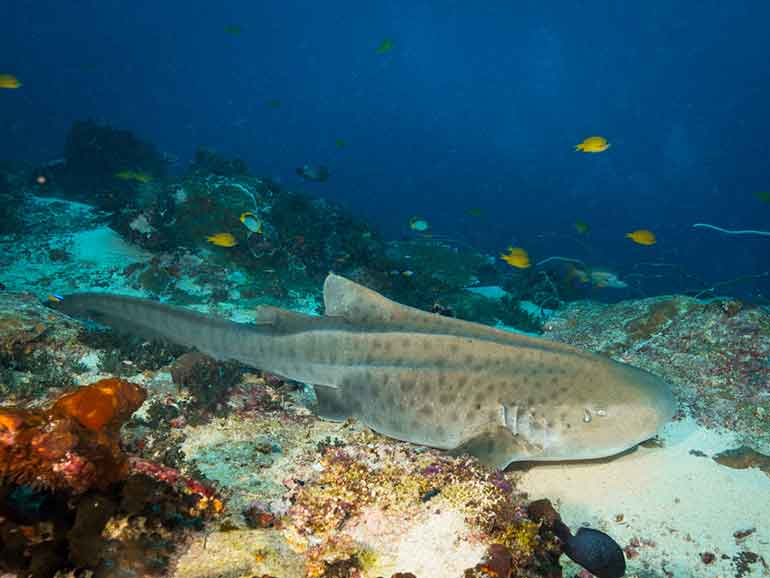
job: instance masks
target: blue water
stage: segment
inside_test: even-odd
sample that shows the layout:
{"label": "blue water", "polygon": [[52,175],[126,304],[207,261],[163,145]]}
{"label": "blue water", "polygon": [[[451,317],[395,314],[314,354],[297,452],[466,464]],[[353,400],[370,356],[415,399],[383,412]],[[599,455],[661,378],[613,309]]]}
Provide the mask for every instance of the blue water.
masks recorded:
{"label": "blue water", "polygon": [[[770,236],[731,236],[690,226],[699,221],[727,228],[770,230],[770,207],[753,196],[769,189],[770,126],[769,3],[759,1],[643,2],[426,2],[411,0],[381,2],[115,1],[6,2],[0,39],[0,72],[16,75],[25,86],[0,92],[0,157],[37,163],[61,157],[66,132],[74,121],[89,118],[130,130],[180,160],[173,169],[181,173],[199,145],[248,161],[253,173],[268,176],[288,187],[340,201],[396,239],[409,233],[406,221],[415,214],[427,217],[436,232],[496,253],[511,244],[525,247],[535,261],[555,254],[579,258],[629,274],[642,262],[671,263],[711,283],[770,270]],[[327,164],[332,176],[326,183],[302,183],[293,170],[305,162]],[[770,280],[760,279],[726,287],[725,292],[766,301]],[[591,135],[606,136],[612,147],[595,156],[574,152],[574,145]],[[686,290],[688,283],[672,276],[645,280],[648,293]],[[653,247],[634,245],[623,234],[639,227],[654,230],[659,242]],[[579,237],[571,226],[578,219],[591,225],[591,235]],[[393,41],[393,50],[379,55],[376,48],[387,38]],[[473,207],[482,210],[480,218],[466,215]]]}

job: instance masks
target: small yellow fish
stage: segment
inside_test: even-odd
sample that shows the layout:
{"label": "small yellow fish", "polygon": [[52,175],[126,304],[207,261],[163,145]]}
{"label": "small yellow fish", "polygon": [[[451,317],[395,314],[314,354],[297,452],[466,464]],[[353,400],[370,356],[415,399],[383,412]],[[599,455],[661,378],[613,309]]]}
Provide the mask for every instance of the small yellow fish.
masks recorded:
{"label": "small yellow fish", "polygon": [[271,99],[267,101],[268,108],[269,107],[273,109],[277,109],[280,108],[282,104],[280,99]]}
{"label": "small yellow fish", "polygon": [[582,151],[588,153],[597,153],[605,151],[611,146],[604,137],[598,136],[587,137],[582,143],[575,145],[575,151]]}
{"label": "small yellow fish", "polygon": [[50,301],[54,303],[58,303],[64,300],[64,297],[60,295],[55,293],[52,293],[47,295],[47,299]]}
{"label": "small yellow fish", "polygon": [[394,47],[394,43],[392,39],[386,37],[381,43],[376,50],[376,54],[385,54],[391,51]]}
{"label": "small yellow fish", "polygon": [[626,234],[625,236],[633,241],[638,244],[645,245],[654,245],[656,242],[656,238],[655,234],[651,231],[646,229],[640,229]]}
{"label": "small yellow fish", "polygon": [[763,191],[761,192],[755,192],[754,195],[759,201],[766,203],[770,203],[770,192]]}
{"label": "small yellow fish", "polygon": [[115,175],[116,178],[127,181],[134,181],[143,183],[147,183],[152,180],[152,176],[142,172],[130,170],[125,170],[117,173]]}
{"label": "small yellow fish", "polygon": [[582,221],[577,221],[574,223],[574,227],[578,233],[582,235],[586,234],[590,232],[590,227],[586,222]]}
{"label": "small yellow fish", "polygon": [[482,209],[475,207],[474,208],[468,209],[466,212],[467,215],[472,217],[476,217],[476,218],[480,217],[484,214],[483,213]]}
{"label": "small yellow fish", "polygon": [[0,88],[9,89],[16,89],[21,88],[22,84],[15,76],[8,74],[0,74]]}
{"label": "small yellow fish", "polygon": [[205,239],[212,244],[222,247],[232,247],[238,245],[237,241],[233,235],[229,233],[220,233],[209,236]]}
{"label": "small yellow fish", "polygon": [[346,147],[346,141],[343,139],[339,138],[335,140],[335,144],[338,149],[342,149]]}
{"label": "small yellow fish", "polygon": [[229,25],[224,27],[224,32],[232,36],[238,36],[242,33],[242,29],[240,26],[236,25]]}
{"label": "small yellow fish", "polygon": [[517,247],[508,247],[508,253],[500,255],[501,259],[505,261],[511,266],[522,269],[529,268],[531,265],[528,253],[523,248]]}
{"label": "small yellow fish", "polygon": [[250,232],[259,234],[262,233],[262,221],[255,215],[252,212],[248,211],[240,215],[239,219],[243,224]]}

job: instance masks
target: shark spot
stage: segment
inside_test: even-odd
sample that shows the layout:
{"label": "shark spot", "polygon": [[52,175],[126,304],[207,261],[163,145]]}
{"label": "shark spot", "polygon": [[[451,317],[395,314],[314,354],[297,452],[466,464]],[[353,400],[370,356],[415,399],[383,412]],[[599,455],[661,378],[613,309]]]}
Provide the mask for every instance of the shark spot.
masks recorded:
{"label": "shark spot", "polygon": [[418,415],[424,417],[428,417],[432,416],[433,412],[433,408],[429,405],[422,405],[418,410]]}
{"label": "shark spot", "polygon": [[430,340],[429,339],[425,339],[422,341],[423,345],[423,349],[427,351],[431,350],[432,348],[432,344]]}
{"label": "shark spot", "polygon": [[412,377],[405,377],[400,380],[400,389],[402,393],[409,393],[414,391],[416,384],[416,380]]}
{"label": "shark spot", "polygon": [[455,392],[451,391],[442,391],[439,396],[439,403],[444,406],[451,404],[455,399]]}
{"label": "shark spot", "polygon": [[443,387],[445,385],[446,381],[446,375],[443,373],[439,373],[438,377],[437,378],[437,383],[439,387]]}
{"label": "shark spot", "polygon": [[376,351],[382,348],[382,342],[378,339],[373,339],[371,345],[371,350]]}
{"label": "shark spot", "polygon": [[459,348],[458,344],[454,343],[452,343],[451,345],[450,343],[449,349],[451,353],[457,353],[457,352]]}
{"label": "shark spot", "polygon": [[457,385],[458,387],[462,387],[466,386],[468,381],[468,377],[465,375],[460,375],[457,379]]}
{"label": "shark spot", "polygon": [[468,366],[472,365],[472,364],[474,360],[474,356],[470,354],[467,354],[465,357],[465,364]]}
{"label": "shark spot", "polygon": [[383,385],[388,385],[390,378],[391,377],[389,373],[384,373],[382,377],[382,381]]}
{"label": "shark spot", "polygon": [[408,338],[404,338],[402,341],[402,347],[405,349],[407,349],[411,347],[411,340]]}

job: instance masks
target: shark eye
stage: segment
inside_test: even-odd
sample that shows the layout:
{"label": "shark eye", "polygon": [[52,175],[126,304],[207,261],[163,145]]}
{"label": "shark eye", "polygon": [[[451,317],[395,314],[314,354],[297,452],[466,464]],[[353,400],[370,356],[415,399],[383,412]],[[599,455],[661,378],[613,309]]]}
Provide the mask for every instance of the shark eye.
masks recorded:
{"label": "shark eye", "polygon": [[583,421],[585,423],[590,423],[592,420],[592,415],[589,409],[588,408],[584,408],[584,412]]}

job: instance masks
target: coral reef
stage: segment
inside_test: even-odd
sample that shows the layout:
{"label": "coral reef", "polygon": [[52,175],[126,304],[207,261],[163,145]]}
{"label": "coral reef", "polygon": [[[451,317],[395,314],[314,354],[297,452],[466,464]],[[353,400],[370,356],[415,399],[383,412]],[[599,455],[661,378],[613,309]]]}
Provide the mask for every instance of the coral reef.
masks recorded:
{"label": "coral reef", "polygon": [[[502,473],[490,473],[469,459],[453,458],[433,451],[415,452],[406,446],[365,433],[352,439],[343,447],[328,447],[313,468],[311,476],[289,482],[291,508],[282,522],[282,531],[292,548],[305,556],[307,576],[327,576],[332,568],[343,561],[368,574],[393,564],[382,557],[388,550],[410,547],[403,539],[411,530],[457,512],[464,521],[457,540],[480,544],[497,544],[509,551],[511,568],[516,568],[516,576],[540,576],[539,567],[554,564],[559,552],[553,536],[541,535],[541,525],[528,517],[523,497],[513,493],[513,483]],[[415,575],[425,575],[427,566],[422,571],[414,567]],[[379,560],[374,552],[381,552]]]}
{"label": "coral reef", "polygon": [[198,352],[189,352],[178,357],[171,368],[171,373],[174,383],[181,389],[187,389],[193,397],[194,401],[188,408],[190,414],[195,414],[194,424],[202,417],[209,417],[222,414],[225,409],[225,401],[233,387],[239,383],[246,368],[241,364],[234,362],[218,362],[212,358]]}
{"label": "coral reef", "polygon": [[102,329],[86,328],[78,335],[78,339],[81,344],[98,351],[98,368],[105,373],[120,376],[132,375],[140,371],[151,370],[157,370],[171,363],[186,351],[185,348],[157,340],[147,341],[128,334]]}
{"label": "coral reef", "polygon": [[143,176],[142,181],[160,178],[166,175],[167,162],[151,144],[137,139],[130,131],[118,129],[90,121],[76,121],[68,132],[64,148],[65,163],[43,168],[40,172],[65,197],[88,202],[106,210],[118,210],[131,202],[145,183],[134,179],[122,179],[117,176],[126,171]]}
{"label": "coral reef", "polygon": [[127,459],[118,445],[119,428],[143,402],[146,394],[139,386],[112,377],[79,389],[62,397],[48,410],[26,410],[14,408],[0,408],[0,480],[52,490],[66,489],[74,493],[82,493],[92,488],[104,489],[111,483],[124,479],[128,472]]}
{"label": "coral reef", "polygon": [[74,375],[83,372],[86,368],[80,363],[76,341],[79,330],[77,324],[56,312],[41,306],[31,295],[4,293],[0,297],[0,403],[26,403],[44,395],[50,390],[58,391],[74,386]]}
{"label": "coral reef", "polygon": [[125,479],[102,490],[73,495],[65,491],[49,491],[35,490],[26,485],[0,484],[0,570],[34,578],[51,578],[67,570],[103,578],[116,578],[120,576],[166,576],[172,567],[180,547],[184,546],[190,535],[203,529],[205,522],[214,518],[222,509],[222,503],[209,488],[185,479],[177,473],[133,463]]}
{"label": "coral reef", "polygon": [[195,153],[194,159],[191,164],[188,171],[189,174],[204,176],[212,175],[228,177],[240,177],[249,175],[248,165],[242,159],[236,158],[232,159],[226,158],[212,150],[202,148],[198,148]]}
{"label": "coral reef", "polygon": [[22,222],[21,213],[25,198],[23,186],[19,186],[18,179],[13,179],[15,172],[12,167],[6,167],[0,164],[0,235],[5,235],[13,233],[17,233],[22,230]]}
{"label": "coral reef", "polygon": [[663,296],[644,300],[607,305],[586,302],[572,303],[549,319],[545,327],[547,337],[606,354],[617,359],[649,370],[677,384],[676,392],[685,411],[707,427],[725,427],[737,432],[745,444],[764,453],[770,453],[770,411],[766,409],[770,400],[770,314],[765,309],[730,299],[719,299],[703,301],[681,296]]}

